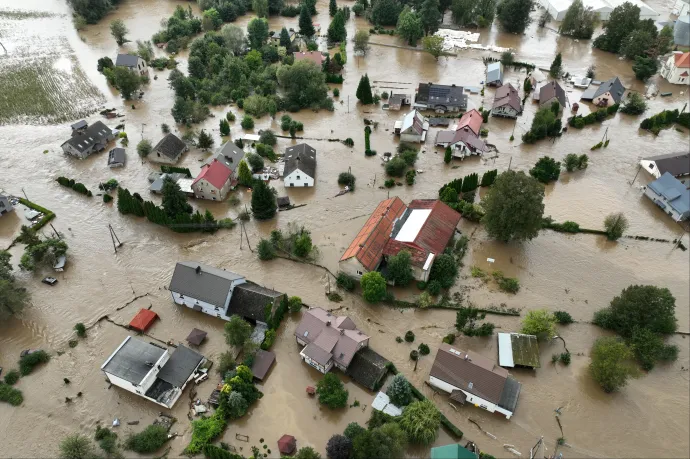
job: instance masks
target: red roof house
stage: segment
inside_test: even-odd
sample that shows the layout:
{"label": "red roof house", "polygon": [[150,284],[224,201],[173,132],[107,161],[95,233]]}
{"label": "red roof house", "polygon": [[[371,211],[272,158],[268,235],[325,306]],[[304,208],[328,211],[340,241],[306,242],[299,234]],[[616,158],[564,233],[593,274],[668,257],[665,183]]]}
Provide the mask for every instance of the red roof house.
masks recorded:
{"label": "red roof house", "polygon": [[300,61],[307,60],[314,62],[317,66],[321,67],[322,64],[325,59],[325,57],[321,52],[317,51],[311,51],[307,52],[300,52],[294,53],[294,62]]}
{"label": "red roof house", "polygon": [[690,52],[687,52],[683,53],[675,53],[674,56],[675,62],[675,66],[679,68],[690,68]]}
{"label": "red roof house", "polygon": [[207,164],[202,167],[201,171],[191,185],[195,197],[201,199],[217,200],[219,201],[224,200],[231,186],[232,170],[215,158],[211,163]]}
{"label": "red roof house", "polygon": [[482,123],[483,123],[483,117],[477,110],[473,109],[464,114],[460,119],[455,130],[459,130],[468,127],[476,135],[474,136],[479,136]]}
{"label": "red roof house", "polygon": [[146,309],[141,309],[132,320],[129,324],[129,327],[140,332],[145,332],[159,316],[156,313],[150,310]]}

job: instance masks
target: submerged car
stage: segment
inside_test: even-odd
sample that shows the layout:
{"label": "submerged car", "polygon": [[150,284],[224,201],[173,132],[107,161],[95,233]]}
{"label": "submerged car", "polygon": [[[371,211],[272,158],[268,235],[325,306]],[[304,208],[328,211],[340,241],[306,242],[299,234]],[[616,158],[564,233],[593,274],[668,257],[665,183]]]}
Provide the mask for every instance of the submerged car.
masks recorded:
{"label": "submerged car", "polygon": [[51,286],[55,285],[58,281],[56,278],[52,277],[47,277],[43,279],[42,278],[42,282],[46,284]]}

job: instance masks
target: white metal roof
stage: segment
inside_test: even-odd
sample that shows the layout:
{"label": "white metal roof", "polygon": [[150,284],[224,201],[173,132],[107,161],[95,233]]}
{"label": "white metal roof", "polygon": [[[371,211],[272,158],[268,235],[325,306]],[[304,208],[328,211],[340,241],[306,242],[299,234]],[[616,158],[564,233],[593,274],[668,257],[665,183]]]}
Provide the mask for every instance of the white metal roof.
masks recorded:
{"label": "white metal roof", "polygon": [[511,333],[498,333],[499,355],[499,365],[502,367],[514,367],[513,352],[512,348]]}
{"label": "white metal roof", "polygon": [[382,392],[378,392],[372,404],[372,408],[385,413],[391,416],[400,416],[402,413],[402,409],[390,403],[390,398],[386,394]]}
{"label": "white metal roof", "polygon": [[394,239],[401,242],[413,242],[416,238],[419,232],[429,216],[431,212],[431,209],[413,209],[409,216]]}

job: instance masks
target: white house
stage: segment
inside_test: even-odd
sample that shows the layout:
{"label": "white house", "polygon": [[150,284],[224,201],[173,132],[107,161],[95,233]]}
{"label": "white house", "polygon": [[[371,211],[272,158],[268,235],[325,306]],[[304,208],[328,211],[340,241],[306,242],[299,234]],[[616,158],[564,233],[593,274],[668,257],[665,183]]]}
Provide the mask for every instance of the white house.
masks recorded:
{"label": "white house", "polygon": [[665,172],[660,178],[650,183],[645,189],[644,194],[677,222],[690,219],[690,191],[685,185],[675,178],[669,172]]}
{"label": "white house", "polygon": [[170,284],[168,288],[175,303],[227,321],[233,315],[238,315],[252,322],[266,322],[267,305],[271,305],[269,309],[272,315],[285,294],[259,286],[246,280],[244,276],[232,272],[202,264],[198,262],[177,262]]}
{"label": "white house", "polygon": [[0,216],[1,216],[13,210],[13,206],[11,201],[9,197],[3,194],[0,194]]}
{"label": "white house", "polygon": [[135,55],[125,54],[118,54],[116,59],[115,66],[124,67],[142,76],[148,74],[148,68],[145,60],[140,57]]}
{"label": "white house", "polygon": [[172,352],[163,347],[141,341],[135,338],[128,336],[100,367],[108,381],[114,385],[140,396],[166,408],[172,408],[181,395],[189,381],[199,376],[198,370],[206,361],[205,357],[181,344]]}
{"label": "white house", "polygon": [[512,118],[518,118],[516,117],[522,113],[522,105],[517,90],[509,83],[503,86],[502,86],[496,90],[495,96],[491,111],[492,116],[498,116]]}
{"label": "white house", "polygon": [[620,103],[625,92],[625,88],[618,77],[614,77],[598,85],[592,85],[587,88],[580,97],[583,100],[588,100],[596,106],[599,107],[608,107]]}
{"label": "white house", "polygon": [[462,351],[447,344],[442,343],[438,351],[430,373],[429,384],[451,395],[451,400],[460,404],[469,403],[493,413],[497,412],[504,415],[509,420],[515,412],[521,388],[521,384],[511,377],[508,371],[502,368],[489,359],[471,351]]}
{"label": "white house", "polygon": [[674,51],[663,65],[660,72],[662,77],[673,84],[679,84],[690,85],[690,52],[686,52]]}
{"label": "white house", "polygon": [[429,122],[416,110],[412,110],[400,120],[395,122],[394,131],[396,135],[399,135],[402,142],[423,143],[425,142],[427,132],[429,128]]}
{"label": "white house", "polygon": [[285,165],[283,173],[284,187],[310,187],[314,186],[316,165],[316,150],[305,143],[302,143],[285,149]]}
{"label": "white house", "polygon": [[231,187],[232,171],[224,163],[215,159],[209,164],[205,164],[196,178],[192,183],[191,187],[197,199],[204,199],[217,201],[221,201],[225,199]]}
{"label": "white house", "polygon": [[99,152],[105,149],[107,145],[114,137],[113,131],[100,121],[96,122],[80,131],[73,131],[72,137],[61,145],[64,153],[83,159],[96,152]]}
{"label": "white house", "polygon": [[671,13],[677,16],[684,16],[690,14],[690,0],[676,0]]}
{"label": "white house", "polygon": [[679,152],[651,157],[644,158],[640,161],[640,165],[647,172],[657,179],[667,172],[677,179],[687,187],[690,187],[690,153],[686,152]]}

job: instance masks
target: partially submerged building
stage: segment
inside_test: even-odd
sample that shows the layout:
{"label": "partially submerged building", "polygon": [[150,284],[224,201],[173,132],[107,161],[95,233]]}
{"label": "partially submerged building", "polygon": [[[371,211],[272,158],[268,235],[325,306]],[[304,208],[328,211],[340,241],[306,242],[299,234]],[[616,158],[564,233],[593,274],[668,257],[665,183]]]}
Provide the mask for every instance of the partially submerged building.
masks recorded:
{"label": "partially submerged building", "polygon": [[294,53],[294,62],[303,61],[311,61],[320,68],[325,60],[327,58],[319,51],[310,51],[306,52],[298,52]]}
{"label": "partially submerged building", "polygon": [[517,333],[497,333],[498,342],[499,362],[500,367],[506,367],[511,368],[515,367],[540,368],[538,341],[536,336]]}
{"label": "partially submerged building", "polygon": [[690,187],[690,153],[686,152],[677,152],[674,153],[644,158],[640,162],[640,166],[648,173],[657,179],[667,172],[677,179],[687,187]]}
{"label": "partially submerged building", "polygon": [[486,81],[486,85],[489,86],[499,87],[503,85],[503,75],[504,77],[503,64],[500,62],[493,62],[487,65]]}
{"label": "partially submerged building", "polygon": [[407,106],[411,104],[411,97],[407,94],[392,93],[389,97],[388,102],[387,100],[389,110],[394,110],[396,111],[401,110],[402,106]]}
{"label": "partially submerged building", "polygon": [[8,213],[14,209],[13,205],[8,195],[0,194],[0,216],[4,215]]}
{"label": "partially submerged building", "polygon": [[126,153],[124,148],[118,147],[119,148],[114,148],[110,151],[108,155],[108,159],[107,163],[108,167],[113,168],[124,167],[126,160]]}
{"label": "partially submerged building", "polygon": [[534,98],[539,102],[540,108],[550,108],[553,102],[558,102],[561,108],[562,109],[566,107],[567,99],[564,89],[555,81],[550,81],[539,88],[539,90],[534,93]]}
{"label": "partially submerged building", "polygon": [[215,159],[210,163],[204,165],[199,173],[192,183],[191,187],[196,198],[218,201],[224,200],[230,190],[232,183],[232,175],[233,171],[227,167],[224,163]]}
{"label": "partially submerged building", "polygon": [[[608,21],[611,13],[616,7],[623,4],[625,0],[583,0],[584,7],[590,9],[597,14],[599,20],[604,21]],[[555,21],[563,21],[568,9],[574,0],[540,0],[541,6],[546,9]],[[646,19],[655,18],[659,16],[657,12],[640,0],[632,0],[629,2],[640,8],[640,12],[639,19]]]}
{"label": "partially submerged building", "polygon": [[77,131],[73,130],[71,138],[63,143],[61,147],[64,153],[83,159],[94,153],[99,152],[104,150],[109,142],[114,139],[114,132],[101,121],[97,121],[86,128],[79,128]]}
{"label": "partially submerged building", "polygon": [[597,86],[593,85],[589,86],[587,90],[582,94],[581,99],[591,101],[596,107],[607,107],[621,102],[625,89],[618,77],[614,77]]}
{"label": "partially submerged building", "polygon": [[464,159],[465,157],[473,155],[481,155],[488,149],[484,141],[480,139],[481,128],[483,121],[482,115],[477,110],[473,109],[464,114],[457,123],[448,130],[439,131],[433,144],[444,148],[451,147],[452,154],[454,158]]}
{"label": "partially submerged building", "polygon": [[285,294],[262,287],[249,281],[243,276],[232,272],[202,264],[198,262],[177,262],[170,284],[168,288],[175,303],[212,316],[228,321],[232,315],[237,315],[253,323],[267,323],[268,317],[273,314],[283,298]]}
{"label": "partially submerged building", "polygon": [[166,408],[172,408],[181,395],[189,381],[195,378],[200,368],[206,361],[205,357],[181,344],[172,352],[165,348],[155,344],[144,342],[132,337],[128,336],[100,367],[109,382],[114,385],[140,396]]}
{"label": "partially submerged building", "polygon": [[690,190],[684,184],[674,177],[669,172],[665,172],[661,177],[647,185],[644,194],[666,213],[673,218],[676,222],[690,219]]}
{"label": "partially submerged building", "polygon": [[418,110],[413,110],[408,113],[400,120],[396,121],[394,127],[394,133],[400,136],[401,142],[420,143],[424,143],[426,139],[426,135],[429,128],[429,123],[424,116],[421,115]]}
{"label": "partially submerged building", "polygon": [[316,158],[316,150],[304,142],[290,147],[286,148],[285,153],[285,164],[283,174],[284,187],[313,187],[315,182]]}
{"label": "partially submerged building", "polygon": [[413,108],[417,108],[421,110],[432,110],[438,113],[457,112],[466,110],[468,97],[464,92],[463,87],[454,85],[443,85],[431,83],[420,83],[416,92]]}
{"label": "partially submerged building", "polygon": [[516,119],[522,112],[522,104],[517,89],[512,86],[513,85],[509,83],[502,86],[496,90],[495,96],[491,111],[492,116],[506,117]]}
{"label": "partially submerged building", "polygon": [[660,71],[661,76],[666,79],[669,83],[676,84],[690,85],[690,52],[686,52],[674,51],[664,63]]}
{"label": "partially submerged building", "polygon": [[123,67],[141,76],[145,76],[148,72],[146,61],[140,57],[136,55],[128,54],[118,54],[116,58],[115,67]]}
{"label": "partially submerged building", "polygon": [[449,394],[452,401],[462,404],[467,402],[492,413],[496,412],[505,415],[507,419],[511,418],[515,412],[521,388],[521,384],[510,376],[509,372],[489,359],[471,351],[462,351],[450,345],[443,343],[438,350],[435,360],[430,372],[429,384]]}
{"label": "partially submerged building", "polygon": [[155,162],[174,164],[178,162],[182,154],[189,149],[186,143],[172,133],[168,133],[154,146],[151,154],[149,154],[148,159]]}

